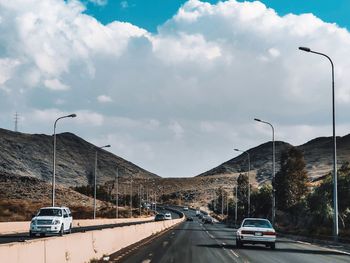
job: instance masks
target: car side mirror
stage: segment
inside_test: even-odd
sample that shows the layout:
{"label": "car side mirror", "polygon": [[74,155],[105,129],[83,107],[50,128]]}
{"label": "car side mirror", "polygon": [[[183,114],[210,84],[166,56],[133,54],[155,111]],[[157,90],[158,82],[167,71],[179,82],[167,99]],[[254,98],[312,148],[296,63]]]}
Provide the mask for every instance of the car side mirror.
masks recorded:
{"label": "car side mirror", "polygon": [[67,218],[68,217],[67,213],[65,216],[64,214],[64,218]]}
{"label": "car side mirror", "polygon": [[31,218],[33,218],[37,215],[33,214],[32,213]]}

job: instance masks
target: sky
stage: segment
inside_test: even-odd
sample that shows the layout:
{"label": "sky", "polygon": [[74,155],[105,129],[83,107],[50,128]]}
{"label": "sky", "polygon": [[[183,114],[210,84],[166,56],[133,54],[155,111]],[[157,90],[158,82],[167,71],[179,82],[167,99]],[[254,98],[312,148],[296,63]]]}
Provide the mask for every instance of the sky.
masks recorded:
{"label": "sky", "polygon": [[235,148],[245,150],[271,140],[271,129],[266,125],[252,121],[256,117],[270,122],[275,126],[276,138],[298,146],[318,136],[330,136],[332,132],[330,63],[322,57],[299,51],[298,46],[308,46],[314,50],[327,53],[335,63],[337,122],[337,135],[350,134],[350,121],[348,117],[350,110],[350,60],[350,20],[346,14],[350,7],[349,1],[265,1],[261,2],[178,0],[129,0],[125,1],[111,0],[0,0],[0,127],[13,130],[15,111],[19,114],[19,132],[52,134],[55,119],[66,114],[77,113],[77,118],[59,120],[57,132],[71,132],[98,146],[111,144],[111,152],[163,177],[184,177],[198,175],[236,156]]}

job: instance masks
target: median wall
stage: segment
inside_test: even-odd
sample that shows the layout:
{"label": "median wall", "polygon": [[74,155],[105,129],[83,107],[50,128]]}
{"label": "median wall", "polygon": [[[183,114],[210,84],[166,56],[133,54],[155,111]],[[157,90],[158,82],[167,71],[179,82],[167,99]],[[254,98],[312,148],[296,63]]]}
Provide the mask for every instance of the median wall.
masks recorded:
{"label": "median wall", "polygon": [[98,259],[106,255],[110,254],[137,242],[152,235],[171,227],[183,221],[184,217],[179,219],[156,222],[152,222],[128,226],[78,233],[57,237],[43,238],[31,240],[24,242],[20,242],[0,245],[0,256],[1,262],[12,263],[32,262],[41,263],[59,263],[68,262],[75,263],[90,262],[91,259]]}
{"label": "median wall", "polygon": [[[146,221],[151,221],[155,218],[153,217],[148,217],[146,218],[131,218],[109,219],[95,219],[73,220],[73,227],[82,227],[98,225],[128,223]],[[30,222],[31,221],[24,221],[20,222],[1,222],[0,225],[0,235],[4,235],[29,232]]]}

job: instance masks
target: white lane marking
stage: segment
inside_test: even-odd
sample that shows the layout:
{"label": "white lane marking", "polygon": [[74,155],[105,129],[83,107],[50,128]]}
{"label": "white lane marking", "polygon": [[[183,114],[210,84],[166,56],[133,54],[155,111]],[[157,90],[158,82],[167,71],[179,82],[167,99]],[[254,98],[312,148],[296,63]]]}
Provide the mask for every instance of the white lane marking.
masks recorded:
{"label": "white lane marking", "polygon": [[168,241],[164,241],[163,243],[163,247],[167,246],[167,245],[169,242]]}
{"label": "white lane marking", "polygon": [[307,245],[312,246],[314,247],[323,249],[328,251],[335,252],[350,256],[350,253],[348,252],[343,251],[336,249],[329,248],[321,246],[315,245],[307,242],[299,241],[295,241],[298,243]]}
{"label": "white lane marking", "polygon": [[231,249],[230,248],[230,252],[235,256],[238,258],[239,258],[239,255],[236,253]]}
{"label": "white lane marking", "polygon": [[143,263],[150,263],[152,261],[150,259],[146,259],[141,262]]}
{"label": "white lane marking", "polygon": [[297,240],[298,243],[306,245],[310,245],[312,244],[308,242],[298,241]]}

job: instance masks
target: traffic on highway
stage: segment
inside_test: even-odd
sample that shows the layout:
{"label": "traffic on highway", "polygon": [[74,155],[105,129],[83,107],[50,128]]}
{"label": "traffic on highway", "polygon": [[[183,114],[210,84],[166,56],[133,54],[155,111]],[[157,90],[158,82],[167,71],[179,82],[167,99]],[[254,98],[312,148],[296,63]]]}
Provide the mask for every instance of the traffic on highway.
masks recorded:
{"label": "traffic on highway", "polygon": [[[225,262],[235,262],[239,263],[254,262],[258,263],[279,262],[293,263],[298,262],[331,263],[350,262],[350,253],[338,249],[321,246],[290,239],[277,237],[276,242],[276,247],[272,250],[263,243],[252,242],[237,246],[237,236],[242,234],[244,228],[248,228],[252,229],[253,225],[259,224],[259,229],[263,232],[272,232],[269,221],[248,219],[242,223],[241,233],[237,235],[237,230],[229,227],[222,223],[216,222],[212,224],[204,224],[203,219],[199,219],[199,214],[196,215],[196,210],[182,210],[186,218],[192,218],[193,221],[187,220],[155,238],[154,237],[149,241],[145,240],[143,244],[138,244],[137,250],[132,246],[126,249],[115,253],[108,256],[105,261],[115,262],[134,263],[163,263],[174,262],[189,263],[198,262],[202,263]],[[275,239],[275,236],[271,234],[272,238],[267,241],[272,243]]]}

